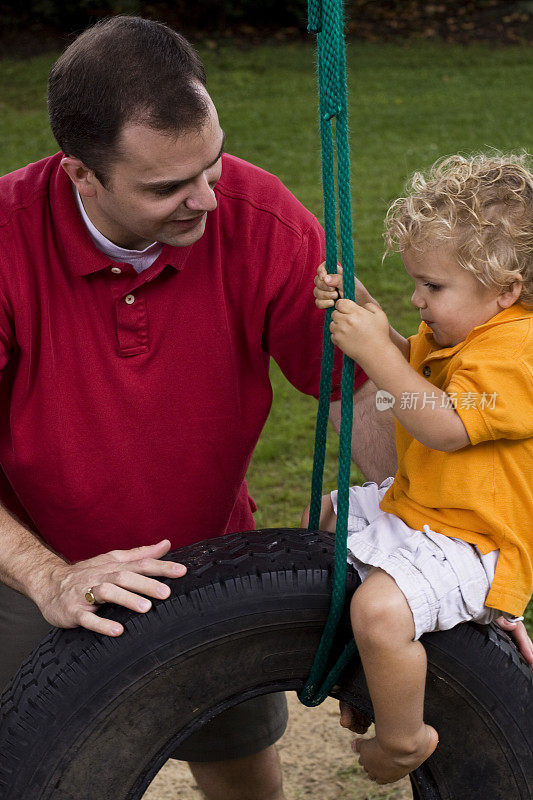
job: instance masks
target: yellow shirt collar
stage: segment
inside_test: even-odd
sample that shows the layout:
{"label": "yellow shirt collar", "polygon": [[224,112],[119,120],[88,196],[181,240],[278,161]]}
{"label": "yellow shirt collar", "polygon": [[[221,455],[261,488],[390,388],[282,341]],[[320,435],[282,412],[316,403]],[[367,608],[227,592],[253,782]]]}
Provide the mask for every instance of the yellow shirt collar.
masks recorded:
{"label": "yellow shirt collar", "polygon": [[425,359],[438,358],[448,358],[489,328],[502,324],[522,319],[533,319],[533,310],[527,309],[518,303],[514,303],[511,307],[504,309],[486,322],[474,327],[465,340],[456,344],[456,345],[444,348],[439,347],[434,340],[432,331],[425,322],[421,322],[419,329],[419,334],[425,337],[429,347],[429,351]]}

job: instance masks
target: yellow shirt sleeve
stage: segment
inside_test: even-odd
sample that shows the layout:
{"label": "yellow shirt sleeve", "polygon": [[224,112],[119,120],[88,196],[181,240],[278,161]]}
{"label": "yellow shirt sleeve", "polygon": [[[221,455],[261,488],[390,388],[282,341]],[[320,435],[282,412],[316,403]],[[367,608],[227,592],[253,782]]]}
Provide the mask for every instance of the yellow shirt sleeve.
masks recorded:
{"label": "yellow shirt sleeve", "polygon": [[445,390],[451,396],[457,411],[464,424],[472,445],[485,441],[500,439],[523,439],[533,437],[533,370],[526,357],[500,351],[483,351],[477,348],[466,348],[458,367],[454,372]]}

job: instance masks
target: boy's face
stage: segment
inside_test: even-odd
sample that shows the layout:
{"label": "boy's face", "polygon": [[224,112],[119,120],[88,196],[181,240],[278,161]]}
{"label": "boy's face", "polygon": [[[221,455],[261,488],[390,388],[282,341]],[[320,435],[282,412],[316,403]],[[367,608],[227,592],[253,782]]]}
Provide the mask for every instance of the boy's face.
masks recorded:
{"label": "boy's face", "polygon": [[420,310],[421,319],[426,322],[431,329],[436,343],[442,347],[454,346],[464,340],[473,328],[486,322],[503,309],[499,302],[500,292],[496,289],[488,289],[472,274],[458,264],[452,250],[444,246],[440,246],[422,251],[411,248],[402,252],[403,262],[408,273],[414,281],[415,287],[411,301]]}

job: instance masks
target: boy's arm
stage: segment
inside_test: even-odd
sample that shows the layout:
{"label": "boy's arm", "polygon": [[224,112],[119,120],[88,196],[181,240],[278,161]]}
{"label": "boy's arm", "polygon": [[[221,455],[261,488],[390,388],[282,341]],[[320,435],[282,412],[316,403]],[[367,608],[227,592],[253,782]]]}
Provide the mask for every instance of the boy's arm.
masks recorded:
{"label": "boy's arm", "polygon": [[[338,266],[338,272],[334,274],[327,274],[325,262],[318,267],[315,279],[315,285],[314,292],[315,302],[318,308],[325,309],[332,307],[337,299],[343,297],[342,278],[342,268],[340,264]],[[371,302],[381,308],[380,304],[372,297],[364,285],[355,277],[355,294],[358,305],[363,306]],[[407,360],[409,357],[409,341],[393,328],[389,324],[389,336],[391,340]]]}
{"label": "boy's arm", "polygon": [[351,301],[344,299],[337,301],[331,324],[332,341],[359,364],[380,390],[381,388],[395,397],[393,409],[394,415],[406,430],[421,443],[434,450],[451,451],[460,449],[470,443],[466,429],[446,392],[438,389],[410,366],[390,337],[390,328],[386,314],[376,305],[371,302],[362,308]]}

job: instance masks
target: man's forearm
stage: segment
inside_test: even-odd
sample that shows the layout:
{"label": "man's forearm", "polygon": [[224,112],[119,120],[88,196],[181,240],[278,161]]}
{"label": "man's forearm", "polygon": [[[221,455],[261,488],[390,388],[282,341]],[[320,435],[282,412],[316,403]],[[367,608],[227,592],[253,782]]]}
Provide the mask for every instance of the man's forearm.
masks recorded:
{"label": "man's forearm", "polygon": [[[356,391],[354,397],[352,443],[352,458],[367,479],[379,483],[387,477],[394,475],[397,469],[397,460],[394,430],[394,417],[390,410],[383,411],[378,409],[376,402],[376,387],[369,379]],[[330,411],[330,419],[336,431],[340,433],[340,401],[336,401],[331,404]]]}
{"label": "man's forearm", "polygon": [[35,600],[42,589],[42,580],[41,575],[52,572],[56,568],[65,563],[60,557],[45,546],[40,539],[9,514],[7,510],[0,505],[0,581],[19,592]]}

